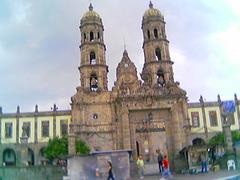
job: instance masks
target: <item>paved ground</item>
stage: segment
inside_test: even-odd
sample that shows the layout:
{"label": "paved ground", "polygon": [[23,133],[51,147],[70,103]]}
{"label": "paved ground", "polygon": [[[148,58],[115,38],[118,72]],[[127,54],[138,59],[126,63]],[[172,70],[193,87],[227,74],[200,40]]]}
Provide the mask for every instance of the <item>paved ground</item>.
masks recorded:
{"label": "paved ground", "polygon": [[[171,177],[165,179],[172,180],[226,180],[230,179],[228,177],[239,175],[240,177],[240,171],[233,171],[229,172],[225,171],[221,171],[219,172],[210,172],[205,174],[189,175],[174,175]],[[156,176],[157,175],[153,176],[146,176],[145,175],[144,180],[164,180],[164,178],[160,176]],[[138,180],[141,178],[137,177],[135,177],[131,179],[134,180]],[[233,180],[238,180],[236,179],[235,179]],[[240,178],[238,179],[239,180],[240,180]]]}

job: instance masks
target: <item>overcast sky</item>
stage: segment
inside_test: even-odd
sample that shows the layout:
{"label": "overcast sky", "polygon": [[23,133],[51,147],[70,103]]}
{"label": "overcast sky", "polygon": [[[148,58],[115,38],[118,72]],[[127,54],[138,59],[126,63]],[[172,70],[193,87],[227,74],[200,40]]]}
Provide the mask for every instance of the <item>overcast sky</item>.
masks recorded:
{"label": "overcast sky", "polygon": [[[90,0],[43,0],[39,1],[33,0],[0,0],[0,104],[5,112],[15,112],[18,104],[23,112],[33,111],[35,104],[39,104],[39,110],[50,110],[55,102],[60,109],[70,109],[70,97],[76,93],[75,88],[80,85],[78,68],[80,61],[80,37],[79,26],[82,15],[88,10]],[[224,100],[233,99],[235,92],[240,97],[240,10],[240,0],[234,0],[152,0],[154,7],[160,9],[165,18],[167,37],[170,42],[170,49],[171,59],[174,63],[175,81],[180,81],[180,86],[187,91],[190,102],[196,102],[201,94],[208,101],[216,101],[218,93]],[[149,0],[92,0],[94,10],[99,13],[103,21],[105,43],[107,48],[106,56],[110,71],[108,77],[110,91],[116,78],[116,66],[120,62],[124,48],[124,38],[130,59],[136,64],[139,74],[142,70],[144,59],[142,48],[143,41],[141,27],[142,17],[149,4]]]}

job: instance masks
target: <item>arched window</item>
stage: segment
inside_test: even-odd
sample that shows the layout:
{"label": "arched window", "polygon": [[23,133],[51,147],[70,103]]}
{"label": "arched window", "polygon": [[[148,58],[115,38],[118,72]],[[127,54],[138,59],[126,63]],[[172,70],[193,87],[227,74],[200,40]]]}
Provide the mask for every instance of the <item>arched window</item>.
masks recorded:
{"label": "arched window", "polygon": [[5,149],[3,152],[3,165],[6,166],[15,166],[16,164],[16,155],[13,149]]}
{"label": "arched window", "polygon": [[99,40],[100,38],[100,33],[98,31],[97,36]]}
{"label": "arched window", "polygon": [[158,38],[158,30],[156,29],[154,29],[154,37],[157,38]]}
{"label": "arched window", "polygon": [[90,91],[97,91],[98,89],[98,79],[96,75],[97,74],[92,74],[90,77]]}
{"label": "arched window", "polygon": [[96,59],[95,52],[91,51],[90,54],[90,64],[96,64]]}
{"label": "arched window", "polygon": [[149,40],[150,38],[150,31],[148,29],[147,34]]}
{"label": "arched window", "polygon": [[28,148],[28,158],[27,156],[28,165],[34,165],[34,151],[32,149]]}
{"label": "arched window", "polygon": [[165,85],[165,81],[164,74],[163,70],[159,69],[161,70],[158,70],[157,75],[157,83],[162,87],[166,86]]}
{"label": "arched window", "polygon": [[86,33],[84,33],[84,42],[86,39]]}
{"label": "arched window", "polygon": [[202,146],[206,144],[204,140],[200,138],[195,138],[194,140],[193,138],[192,144],[195,146]]}
{"label": "arched window", "polygon": [[161,52],[160,48],[156,48],[155,50],[156,60],[160,61],[161,60],[162,60],[161,56]]}
{"label": "arched window", "polygon": [[93,41],[94,39],[94,33],[92,32],[90,32],[90,41]]}

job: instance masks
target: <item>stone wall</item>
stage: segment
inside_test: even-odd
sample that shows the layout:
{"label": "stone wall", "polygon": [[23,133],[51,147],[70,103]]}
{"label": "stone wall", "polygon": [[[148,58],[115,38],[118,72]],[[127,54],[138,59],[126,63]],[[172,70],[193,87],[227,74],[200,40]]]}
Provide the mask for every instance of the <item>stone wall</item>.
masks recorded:
{"label": "stone wall", "polygon": [[127,151],[110,151],[106,152],[97,152],[97,153],[86,156],[75,156],[68,158],[68,176],[69,176],[71,180],[75,180],[92,179],[106,179],[108,172],[108,161],[112,161],[113,171],[116,178],[117,179],[129,179],[130,177],[130,171],[129,152]]}
{"label": "stone wall", "polygon": [[53,166],[33,166],[29,167],[1,167],[0,170],[0,180],[61,180],[64,175],[65,175],[63,170],[61,167]]}

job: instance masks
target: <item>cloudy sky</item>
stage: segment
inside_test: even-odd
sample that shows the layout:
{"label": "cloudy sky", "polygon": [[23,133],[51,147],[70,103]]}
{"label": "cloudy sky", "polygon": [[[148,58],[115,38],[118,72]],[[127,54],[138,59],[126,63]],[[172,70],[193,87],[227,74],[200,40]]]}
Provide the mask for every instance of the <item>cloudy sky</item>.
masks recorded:
{"label": "cloudy sky", "polygon": [[[35,104],[39,104],[39,110],[50,110],[55,102],[60,109],[70,109],[70,97],[76,92],[75,88],[80,85],[78,68],[80,61],[79,45],[80,41],[79,25],[81,16],[88,10],[90,0],[43,0],[39,1],[33,0],[0,0],[0,104],[5,112],[16,112],[16,106],[20,105],[22,112],[33,111]],[[208,101],[215,101],[219,93],[224,100],[233,98],[235,92],[240,97],[240,23],[240,0],[200,0],[196,1],[190,0],[152,0],[154,7],[159,8],[165,17],[167,34],[170,45],[171,58],[174,63],[175,80],[180,82],[181,87],[187,91],[190,102],[198,101],[200,94]],[[122,56],[125,40],[128,54],[137,67],[140,74],[144,60],[142,46],[143,41],[141,27],[142,16],[148,7],[149,0],[92,0],[94,10],[98,12],[102,18],[105,30],[104,35],[107,48],[106,56],[110,71],[108,77],[110,90],[116,77],[115,69]]]}

